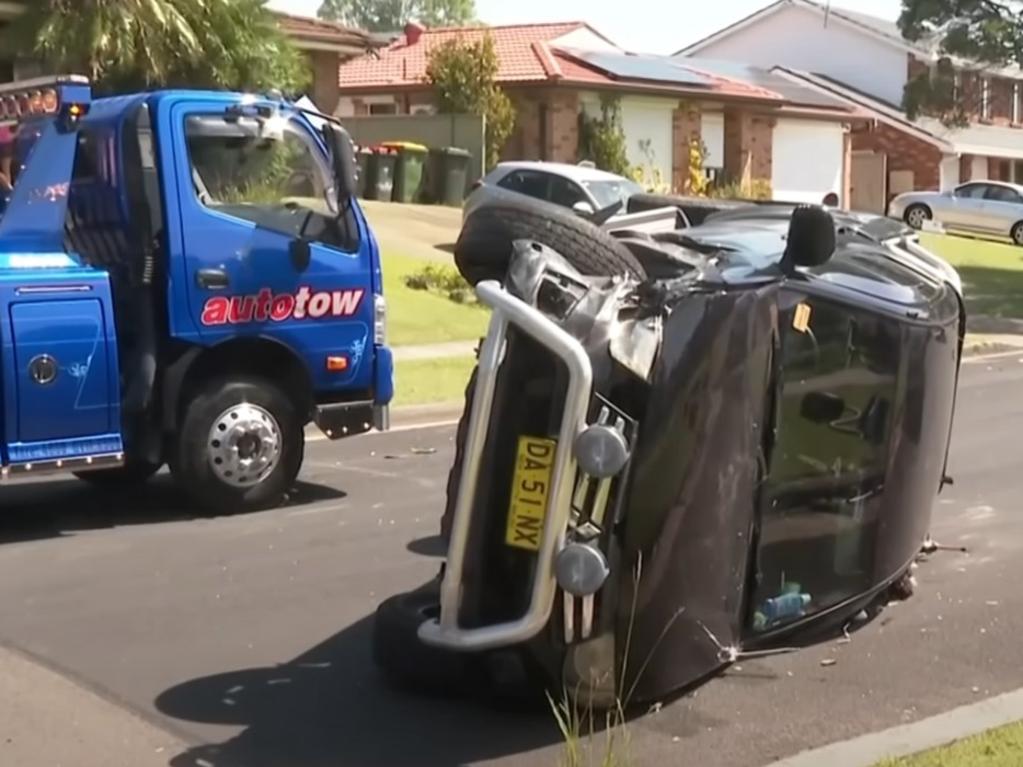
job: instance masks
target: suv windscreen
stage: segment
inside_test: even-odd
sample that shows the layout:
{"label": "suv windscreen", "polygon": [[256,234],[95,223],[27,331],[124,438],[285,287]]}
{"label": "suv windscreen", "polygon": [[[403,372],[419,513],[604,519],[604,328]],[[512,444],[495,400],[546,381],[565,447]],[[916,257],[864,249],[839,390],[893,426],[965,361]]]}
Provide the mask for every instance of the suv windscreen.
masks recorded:
{"label": "suv windscreen", "polygon": [[645,190],[638,183],[624,179],[619,180],[584,180],[580,182],[597,201],[599,208],[606,208],[618,202],[625,204],[628,198],[636,194],[642,194]]}

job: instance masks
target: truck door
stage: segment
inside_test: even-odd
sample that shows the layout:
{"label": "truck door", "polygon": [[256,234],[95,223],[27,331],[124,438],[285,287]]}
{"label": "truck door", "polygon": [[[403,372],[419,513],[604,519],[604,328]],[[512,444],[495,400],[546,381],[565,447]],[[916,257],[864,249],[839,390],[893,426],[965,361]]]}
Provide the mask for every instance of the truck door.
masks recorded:
{"label": "truck door", "polygon": [[171,316],[175,335],[209,346],[240,336],[259,335],[283,342],[305,359],[316,390],[370,387],[373,366],[361,362],[373,329],[373,279],[370,243],[353,215],[338,212],[329,158],[308,122],[294,114],[238,115],[225,109],[233,102],[212,99],[175,103],[162,126],[171,136],[176,174],[170,174],[179,204],[181,231],[176,246],[172,237],[172,258],[180,276],[175,287]]}

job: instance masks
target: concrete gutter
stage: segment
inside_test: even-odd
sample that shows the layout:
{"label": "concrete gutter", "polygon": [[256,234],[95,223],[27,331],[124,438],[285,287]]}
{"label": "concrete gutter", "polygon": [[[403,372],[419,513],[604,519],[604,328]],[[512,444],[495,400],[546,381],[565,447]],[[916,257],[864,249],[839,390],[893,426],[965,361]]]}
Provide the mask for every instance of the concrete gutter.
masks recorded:
{"label": "concrete gutter", "polygon": [[15,650],[0,646],[0,677],[3,681],[4,695],[0,696],[0,763],[8,767],[32,767],[36,765],[64,765],[78,767],[166,767],[171,758],[188,748],[183,740],[115,703]]}
{"label": "concrete gutter", "polygon": [[1021,689],[946,712],[920,721],[803,752],[795,756],[770,763],[769,767],[872,767],[886,759],[903,757],[948,745],[962,739],[1023,720],[1023,689]]}

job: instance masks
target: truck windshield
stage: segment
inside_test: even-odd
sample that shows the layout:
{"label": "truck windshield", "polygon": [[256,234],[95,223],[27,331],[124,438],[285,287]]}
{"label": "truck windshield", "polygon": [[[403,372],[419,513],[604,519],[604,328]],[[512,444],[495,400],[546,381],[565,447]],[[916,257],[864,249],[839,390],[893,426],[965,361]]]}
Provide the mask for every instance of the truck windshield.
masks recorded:
{"label": "truck windshield", "polygon": [[325,158],[306,129],[295,118],[284,117],[258,118],[217,115],[193,115],[186,119],[186,132],[193,182],[200,201],[208,207],[224,209],[234,215],[262,225],[278,216],[282,210],[304,209],[332,218],[338,215],[338,209],[332,174]]}

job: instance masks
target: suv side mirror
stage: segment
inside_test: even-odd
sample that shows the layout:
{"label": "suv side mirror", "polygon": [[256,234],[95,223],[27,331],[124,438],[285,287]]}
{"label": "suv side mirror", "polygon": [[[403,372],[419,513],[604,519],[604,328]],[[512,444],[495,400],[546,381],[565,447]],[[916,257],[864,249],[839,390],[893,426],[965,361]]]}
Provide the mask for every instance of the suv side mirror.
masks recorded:
{"label": "suv side mirror", "polygon": [[575,203],[572,207],[574,212],[582,216],[588,217],[593,215],[595,211],[589,202],[582,200]]}
{"label": "suv side mirror", "polygon": [[782,261],[783,269],[788,273],[796,266],[818,266],[827,262],[835,251],[837,242],[835,222],[830,213],[822,207],[811,205],[800,205],[794,209],[790,221],[786,247]]}
{"label": "suv side mirror", "polygon": [[357,196],[357,165],[354,144],[348,132],[336,123],[326,122],[323,127],[323,132],[326,143],[330,151],[333,164],[333,169],[338,190],[338,202],[341,204]]}

